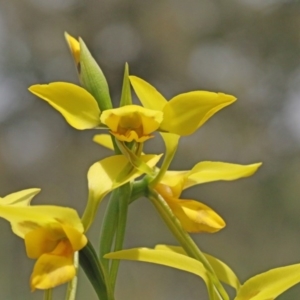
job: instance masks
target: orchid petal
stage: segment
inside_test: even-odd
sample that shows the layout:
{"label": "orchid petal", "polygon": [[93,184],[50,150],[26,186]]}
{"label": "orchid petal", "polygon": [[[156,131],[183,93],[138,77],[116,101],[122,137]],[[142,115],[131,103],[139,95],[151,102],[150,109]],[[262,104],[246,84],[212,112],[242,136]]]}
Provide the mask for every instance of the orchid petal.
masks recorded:
{"label": "orchid petal", "polygon": [[234,102],[237,99],[233,96],[220,93],[216,93],[204,91],[195,91],[178,95],[171,99],[163,108],[164,118],[162,124],[161,122],[160,130],[177,134],[181,136],[189,135],[196,131],[201,126],[212,116],[218,111]]}
{"label": "orchid petal", "polygon": [[78,41],[79,40],[77,40],[66,32],[65,33],[65,38],[68,44],[73,57],[77,67],[80,62],[80,45]]}
{"label": "orchid petal", "polygon": [[73,227],[71,226],[62,224],[62,228],[66,236],[72,247],[73,252],[78,251],[84,247],[87,243],[88,242],[87,238],[84,234]]}
{"label": "orchid petal", "polygon": [[287,266],[276,268],[260,274],[253,277],[248,280],[242,285],[237,294],[234,300],[272,300],[276,298],[284,292],[293,286],[300,282],[300,264],[296,264]]}
{"label": "orchid petal", "polygon": [[202,278],[207,285],[209,280],[208,277],[207,272],[202,263],[190,257],[174,252],[167,251],[161,250],[157,250],[146,248],[135,248],[127,250],[123,250],[107,254],[103,257],[111,259],[118,259],[139,261],[157,264],[166,266],[174,268],[188,272],[196,275]]}
{"label": "orchid petal", "polygon": [[187,171],[167,171],[164,175],[160,182],[162,184],[169,187],[172,191],[172,196],[179,198],[182,192],[186,179],[186,174],[189,172]]}
{"label": "orchid petal", "polygon": [[73,252],[71,247],[67,241],[63,241],[58,244],[56,248],[53,252],[44,254],[40,256],[35,264],[33,272],[30,281],[32,290],[39,289],[49,289],[72,280],[76,274],[76,270],[73,261],[74,252]]}
{"label": "orchid petal", "polygon": [[33,197],[39,193],[41,189],[37,188],[30,188],[32,189],[28,189],[12,193],[2,198],[0,196],[0,206],[3,205],[22,206],[29,206],[31,201]]}
{"label": "orchid petal", "polygon": [[130,81],[133,88],[139,99],[145,108],[162,111],[164,107],[167,103],[167,101],[155,88],[145,81],[138,77],[134,76],[129,76]]}
{"label": "orchid petal", "polygon": [[[117,155],[108,157],[92,165],[88,172],[88,180],[89,194],[88,203],[82,218],[82,221],[86,230],[90,227],[95,217],[99,205],[105,196],[107,194],[114,189],[124,184],[133,180],[143,174],[143,172],[133,167],[124,155]],[[139,158],[148,168],[153,168],[161,157],[161,155],[144,155]]]}
{"label": "orchid petal", "polygon": [[114,150],[114,148],[111,136],[108,134],[98,134],[93,137],[93,141],[108,149],[113,150]]}
{"label": "orchid petal", "polygon": [[123,141],[130,142],[134,140],[138,142],[143,142],[148,139],[154,137],[150,134],[158,129],[161,122],[163,118],[162,112],[148,109],[140,106],[134,105],[128,105],[113,109],[109,109],[104,111],[101,115],[100,119],[103,124],[107,125],[113,135],[119,140]]}
{"label": "orchid petal", "polygon": [[[227,284],[237,290],[240,288],[240,283],[236,275],[235,274],[225,263],[218,259],[212,256],[205,253],[203,253],[207,260],[214,270],[219,280]],[[183,248],[178,246],[162,245],[161,244],[155,246],[155,250],[159,250],[170,251],[178,253],[178,254],[187,255]]]}
{"label": "orchid petal", "polygon": [[33,230],[37,229],[41,227],[49,227],[49,224],[62,226],[62,224],[70,226],[80,232],[83,232],[83,227],[80,219],[77,213],[74,209],[63,207],[43,205],[37,206],[28,206],[24,207],[14,206],[0,206],[0,217],[4,218],[11,223],[13,232],[22,238],[28,233]]}
{"label": "orchid petal", "polygon": [[183,189],[185,189],[195,185],[215,181],[224,180],[228,181],[250,176],[254,174],[261,165],[261,163],[257,163],[248,165],[243,165],[220,162],[203,161],[197,164],[190,170],[186,176],[186,181],[185,181]]}
{"label": "orchid petal", "polygon": [[42,254],[48,253],[53,251],[56,247],[59,239],[63,238],[63,231],[58,229],[56,231],[52,230],[54,229],[41,227],[31,231],[27,233],[24,237],[25,244],[27,256],[30,258],[35,259],[39,258]]}
{"label": "orchid petal", "polygon": [[[96,163],[91,166],[88,172],[88,176],[89,190],[92,197],[93,198],[98,201],[104,197],[108,193],[113,189],[126,183],[142,175],[142,172],[136,169],[131,170],[129,173],[125,174],[123,178],[120,178],[118,182],[114,182],[119,175],[126,166],[129,160],[123,155],[116,155],[114,156],[108,157]],[[151,168],[156,165],[161,156],[162,155],[144,155],[139,158],[144,162]]]}
{"label": "orchid petal", "polygon": [[176,217],[177,217],[185,230],[192,233],[206,232],[213,233],[218,231],[225,227],[225,223],[223,219],[214,211],[209,207],[200,202],[194,200],[182,199],[175,199],[165,198],[166,201]]}
{"label": "orchid petal", "polygon": [[75,128],[81,130],[94,128],[100,125],[100,110],[96,101],[92,95],[84,89],[76,85],[70,83],[60,82],[53,83],[40,85],[32,85],[29,89],[32,93],[49,103],[53,107],[60,112],[69,124]]}

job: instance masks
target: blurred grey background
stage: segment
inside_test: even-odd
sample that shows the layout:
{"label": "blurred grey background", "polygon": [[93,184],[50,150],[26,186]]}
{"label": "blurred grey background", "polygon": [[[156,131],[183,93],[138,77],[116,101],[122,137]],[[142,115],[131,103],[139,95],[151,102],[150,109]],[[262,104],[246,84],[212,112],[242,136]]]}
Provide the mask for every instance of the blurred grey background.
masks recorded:
{"label": "blurred grey background", "polygon": [[[184,193],[182,197],[198,199],[216,209],[226,219],[227,227],[219,233],[211,235],[203,234],[193,236],[202,250],[222,259],[235,270],[242,282],[253,275],[275,267],[300,262],[300,6],[299,1],[269,0],[156,0],[152,1],[124,0],[0,0],[0,196],[31,187],[40,187],[43,191],[32,202],[71,206],[83,212],[87,194],[86,172],[92,163],[108,155],[108,151],[93,143],[92,138],[96,131],[77,131],[66,124],[63,118],[47,104],[29,93],[27,89],[31,84],[58,81],[78,82],[75,68],[63,35],[64,31],[83,38],[105,73],[110,86],[111,95],[117,105],[119,100],[124,63],[129,62],[131,74],[139,76],[150,82],[169,99],[179,93],[198,89],[224,92],[237,96],[238,101],[217,114],[192,136],[181,139],[176,158],[172,165],[173,169],[189,169],[200,160],[213,160],[247,164],[262,161],[264,165],[255,176],[234,182],[211,183],[195,187]],[[123,262],[121,266],[115,299],[180,300],[208,299],[203,283],[196,276],[164,267],[142,263]],[[28,282],[34,262],[26,257],[23,241],[12,234],[8,223],[1,219],[0,276],[0,299],[42,299],[42,292],[31,293]],[[134,202],[130,208],[125,247],[152,246],[159,243],[177,244],[147,199]],[[81,271],[77,299],[96,299],[94,292]],[[106,202],[104,201],[97,221],[89,233],[94,245],[98,244],[97,236]],[[148,152],[159,153],[164,150],[158,137],[147,145]],[[279,299],[296,299],[300,294],[300,287],[295,287]],[[64,286],[56,290],[54,299],[63,299]]]}

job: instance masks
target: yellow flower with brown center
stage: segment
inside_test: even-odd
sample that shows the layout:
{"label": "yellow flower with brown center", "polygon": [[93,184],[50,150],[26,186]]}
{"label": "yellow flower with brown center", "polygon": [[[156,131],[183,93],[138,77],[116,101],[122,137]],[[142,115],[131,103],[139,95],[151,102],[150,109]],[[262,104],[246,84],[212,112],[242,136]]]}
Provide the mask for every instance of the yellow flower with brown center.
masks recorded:
{"label": "yellow flower with brown center", "polygon": [[80,250],[86,245],[87,241],[81,221],[76,211],[70,208],[54,206],[38,205],[40,206],[29,206],[32,197],[39,192],[39,189],[30,189],[18,192],[0,199],[0,217],[5,219],[10,222],[13,232],[25,240],[26,253],[29,258],[37,259],[30,280],[31,289],[49,289],[72,280],[76,273],[76,269],[74,265],[74,253]]}
{"label": "yellow flower with brown center", "polygon": [[128,105],[118,108],[105,110],[101,112],[94,97],[84,89],[71,83],[56,82],[48,85],[33,85],[29,90],[47,102],[62,114],[68,123],[73,127],[80,130],[98,128],[109,128],[114,136],[119,140],[128,142],[132,141],[143,142],[152,137],[151,133],[158,129],[163,119],[163,112],[154,110],[135,105]]}
{"label": "yellow flower with brown center", "polygon": [[132,141],[143,142],[147,140],[152,137],[151,133],[158,129],[163,119],[163,115],[162,112],[152,110],[144,108],[140,106],[134,105],[128,105],[119,108],[106,110],[101,115],[100,119],[103,124],[107,125],[111,132],[118,140],[123,141],[130,142]]}

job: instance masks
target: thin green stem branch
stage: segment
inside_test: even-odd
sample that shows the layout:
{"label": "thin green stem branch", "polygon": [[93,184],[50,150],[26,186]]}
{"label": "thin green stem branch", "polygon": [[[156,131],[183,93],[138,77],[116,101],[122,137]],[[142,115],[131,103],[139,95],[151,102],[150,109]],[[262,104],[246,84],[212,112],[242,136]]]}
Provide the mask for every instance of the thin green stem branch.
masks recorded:
{"label": "thin green stem branch", "polygon": [[52,300],[53,293],[53,289],[48,289],[44,291],[44,298],[42,299],[47,300]]}
{"label": "thin green stem branch", "polygon": [[100,232],[99,259],[107,272],[109,272],[109,260],[102,257],[111,251],[113,242],[115,235],[116,230],[118,221],[119,201],[119,190],[117,189],[112,192],[112,193],[108,202],[102,224]]}
{"label": "thin green stem branch", "polygon": [[68,283],[67,291],[66,295],[65,300],[75,300],[76,296],[77,286],[78,277],[77,277],[79,262],[79,255],[78,251],[74,253],[74,265],[76,270],[76,274],[72,280]]}
{"label": "thin green stem branch", "polygon": [[[131,196],[131,192],[132,188],[130,183],[124,185],[119,188],[119,196],[120,194],[119,200],[118,223],[118,225],[116,231],[115,240],[114,251],[118,251],[122,249],[125,235],[126,226],[128,210],[129,200]],[[112,260],[109,275],[112,289],[114,290],[116,282],[119,266],[120,261],[118,260]]]}
{"label": "thin green stem branch", "polygon": [[207,270],[209,275],[210,279],[218,292],[220,299],[225,300],[230,300],[224,288],[221,284],[216,275],[214,270],[209,263],[204,255],[197,246],[193,240],[187,232],[182,228],[181,224],[163,198],[153,189],[149,189],[148,197],[158,211],[169,228],[181,245],[188,255],[196,259],[202,263]]}

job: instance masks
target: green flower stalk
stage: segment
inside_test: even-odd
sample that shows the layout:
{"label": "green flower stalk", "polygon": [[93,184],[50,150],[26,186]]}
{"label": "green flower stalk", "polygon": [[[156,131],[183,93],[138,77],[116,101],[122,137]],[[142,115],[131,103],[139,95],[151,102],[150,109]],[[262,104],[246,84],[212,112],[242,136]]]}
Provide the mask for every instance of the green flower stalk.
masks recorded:
{"label": "green flower stalk", "polygon": [[[94,135],[94,141],[101,145],[114,151],[112,155],[95,162],[90,167],[87,174],[88,188],[86,205],[81,219],[75,209],[50,205],[31,205],[31,200],[41,190],[34,188],[14,193],[0,199],[0,216],[11,224],[12,232],[24,240],[27,256],[36,260],[30,279],[31,290],[39,289],[44,290],[44,299],[51,300],[53,296],[53,289],[61,284],[69,283],[65,300],[75,300],[77,284],[78,265],[82,267],[99,300],[115,300],[114,292],[119,268],[119,260],[132,260],[164,265],[191,273],[201,278],[206,286],[210,300],[230,300],[223,283],[235,290],[234,300],[273,300],[294,285],[300,282],[300,264],[296,264],[274,269],[252,277],[242,285],[237,276],[225,263],[210,255],[202,252],[192,239],[189,233],[214,233],[223,229],[226,225],[222,217],[208,205],[194,199],[185,199],[182,195],[184,190],[197,185],[217,181],[231,181],[253,175],[260,168],[261,162],[245,165],[215,161],[204,161],[196,163],[190,170],[172,170],[170,167],[179,145],[180,138],[194,133],[219,111],[236,101],[235,96],[205,91],[195,91],[179,94],[168,101],[152,86],[141,78],[129,75],[129,66],[125,63],[122,91],[119,107],[113,108],[106,79],[102,71],[81,38],[76,39],[66,33],[65,36],[76,66],[81,86],[66,82],[57,82],[33,85],[28,89],[59,112],[70,126],[78,130],[106,130],[104,134]],[[141,197],[146,197],[152,204],[178,242],[180,246],[158,245],[154,249],[140,247],[132,249],[123,249],[129,205]],[[100,246],[97,252],[85,234],[95,222],[100,205],[109,193],[110,196],[99,234]],[[165,150],[163,154],[144,153],[147,140],[156,138],[157,131],[164,142]],[[131,86],[135,92],[142,105],[132,104]],[[158,168],[157,163],[164,154],[163,162]]]}

